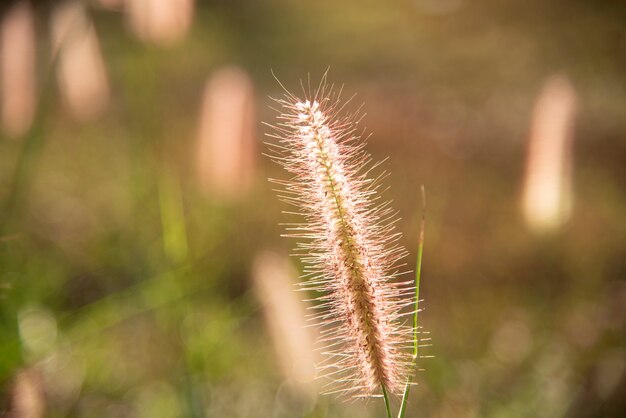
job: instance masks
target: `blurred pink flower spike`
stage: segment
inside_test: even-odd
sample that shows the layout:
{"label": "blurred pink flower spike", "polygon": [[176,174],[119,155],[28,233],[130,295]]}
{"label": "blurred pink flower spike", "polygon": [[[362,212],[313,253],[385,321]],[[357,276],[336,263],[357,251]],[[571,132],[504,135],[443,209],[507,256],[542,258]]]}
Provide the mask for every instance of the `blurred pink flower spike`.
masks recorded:
{"label": "blurred pink flower spike", "polygon": [[572,138],[577,99],[574,89],[568,79],[562,76],[554,76],[547,80],[535,103],[528,147],[526,173],[524,182],[522,203],[525,220],[529,228],[534,232],[540,234],[555,232],[568,221],[572,208]]}
{"label": "blurred pink flower spike", "polygon": [[94,25],[87,15],[84,4],[79,1],[69,1],[60,4],[55,8],[52,17],[51,31],[54,54],[57,58],[57,78],[60,92],[64,104],[72,115],[80,120],[91,120],[100,116],[107,106],[110,99],[109,87],[104,63]]}
{"label": "blurred pink flower spike", "polygon": [[188,32],[193,20],[194,8],[194,0],[125,0],[126,6],[126,15],[128,27],[135,36],[145,42],[149,42],[161,46],[169,46],[182,40]]}
{"label": "blurred pink flower spike", "polygon": [[287,256],[283,257],[271,252],[262,252],[255,258],[252,275],[254,289],[263,311],[265,321],[273,343],[281,374],[293,388],[303,393],[313,396],[318,392],[314,382],[316,375],[316,361],[313,341],[317,338],[314,334],[315,330],[306,320],[305,310],[294,289],[294,285],[297,274],[291,265]]}
{"label": "blurred pink flower spike", "polygon": [[34,369],[22,369],[17,372],[14,381],[12,397],[12,406],[10,411],[5,416],[11,418],[43,418],[45,413],[46,406],[44,389],[42,380],[40,374]]}
{"label": "blurred pink flower spike", "polygon": [[3,18],[0,29],[0,51],[1,103],[2,107],[1,114],[2,127],[5,134],[13,138],[23,136],[31,127],[34,117],[37,99],[36,82],[36,40],[33,11],[28,1],[22,0],[13,5]]}
{"label": "blurred pink flower spike", "polygon": [[248,75],[241,69],[234,67],[227,67],[217,71],[206,84],[200,115],[197,149],[197,171],[200,185],[205,192],[215,194],[224,198],[234,198],[242,195],[250,188],[253,178],[256,155],[255,112],[253,84]]}

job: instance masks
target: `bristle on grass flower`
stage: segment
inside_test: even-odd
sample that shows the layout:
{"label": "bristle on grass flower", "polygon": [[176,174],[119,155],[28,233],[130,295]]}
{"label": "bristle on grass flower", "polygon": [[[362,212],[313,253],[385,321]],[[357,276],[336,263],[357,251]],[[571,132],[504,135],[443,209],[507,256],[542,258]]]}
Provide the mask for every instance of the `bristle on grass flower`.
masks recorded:
{"label": "bristle on grass flower", "polygon": [[327,85],[325,75],[314,93],[304,91],[304,98],[299,98],[286,90],[283,97],[275,100],[280,106],[278,120],[269,136],[279,141],[269,145],[274,153],[269,156],[293,175],[290,180],[270,180],[281,186],[280,197],[285,201],[298,207],[301,222],[287,225],[287,236],[300,239],[296,249],[304,265],[303,288],[317,294],[313,317],[321,325],[321,339],[325,361],[319,366],[320,376],[330,379],[324,393],[340,393],[349,397],[372,396],[383,391],[398,394],[403,390],[412,367],[410,348],[413,342],[413,328],[405,323],[403,316],[412,314],[414,287],[413,281],[398,282],[402,260],[407,254],[398,243],[400,234],[395,231],[396,214],[386,203],[380,203],[377,192],[383,174],[374,179],[368,176],[376,166],[364,148],[364,141],[357,131],[359,114],[342,115],[346,102],[341,100],[341,91]]}

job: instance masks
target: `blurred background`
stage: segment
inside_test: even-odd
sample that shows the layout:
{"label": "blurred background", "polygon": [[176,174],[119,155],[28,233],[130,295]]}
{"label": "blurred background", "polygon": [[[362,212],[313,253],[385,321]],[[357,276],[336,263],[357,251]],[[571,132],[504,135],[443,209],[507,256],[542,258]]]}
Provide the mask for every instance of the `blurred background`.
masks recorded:
{"label": "blurred background", "polygon": [[348,111],[364,103],[369,150],[390,174],[384,194],[400,212],[404,246],[416,255],[421,208],[420,184],[427,190],[426,246],[422,278],[422,326],[431,333],[432,346],[425,349],[407,413],[409,417],[624,417],[626,407],[626,5],[620,1],[494,0],[289,1],[285,0],[155,0],[41,1],[15,0],[0,3],[0,410],[8,417],[383,417],[381,399],[344,403],[323,395],[314,379],[314,328],[303,328],[305,306],[292,288],[301,267],[289,254],[295,243],[279,237],[282,223],[290,220],[266,179],[288,177],[262,155],[266,150],[263,121],[275,121],[269,97],[282,94],[270,70],[292,91],[300,91],[300,79],[317,81],[329,67],[329,81],[344,86],[345,98],[357,94]]}

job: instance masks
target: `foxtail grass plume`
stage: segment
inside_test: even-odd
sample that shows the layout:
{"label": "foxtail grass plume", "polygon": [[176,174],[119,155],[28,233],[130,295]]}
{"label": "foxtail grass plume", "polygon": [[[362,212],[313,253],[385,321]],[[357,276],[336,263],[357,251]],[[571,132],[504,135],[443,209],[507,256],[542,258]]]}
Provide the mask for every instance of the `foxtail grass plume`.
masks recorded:
{"label": "foxtail grass plume", "polygon": [[37,101],[36,81],[36,40],[34,15],[30,2],[23,0],[13,5],[4,16],[0,25],[0,67],[2,106],[1,117],[3,130],[9,137],[16,138],[25,134],[30,128],[34,118]]}
{"label": "foxtail grass plume", "polygon": [[283,97],[275,100],[280,107],[278,122],[270,126],[275,130],[269,136],[278,140],[278,144],[269,144],[274,153],[270,157],[292,174],[291,180],[270,180],[282,186],[280,196],[284,201],[297,207],[301,222],[288,224],[286,235],[300,240],[296,249],[304,265],[303,288],[315,293],[314,318],[321,323],[321,339],[325,359],[318,368],[321,377],[329,379],[325,392],[354,397],[376,395],[381,389],[396,394],[402,392],[411,368],[411,355],[406,350],[412,345],[413,329],[404,322],[405,309],[415,303],[410,297],[414,292],[413,282],[396,282],[406,251],[397,243],[400,236],[394,229],[396,215],[387,203],[378,202],[377,191],[382,175],[374,179],[368,176],[376,166],[364,148],[364,143],[357,131],[359,114],[344,115],[343,109],[348,101],[341,100],[341,91],[327,84],[325,75],[317,90],[306,92],[301,99],[286,90]]}
{"label": "foxtail grass plume", "polygon": [[11,407],[5,416],[9,418],[40,418],[44,417],[46,408],[45,395],[45,389],[39,372],[35,368],[23,369],[17,372],[13,388]]}
{"label": "foxtail grass plume", "polygon": [[281,256],[273,252],[265,251],[256,256],[253,264],[252,277],[255,292],[261,305],[266,323],[272,339],[280,371],[289,384],[301,392],[314,395],[313,391],[317,392],[313,381],[315,377],[315,368],[314,335],[316,330],[316,326],[307,326],[305,309],[293,291],[294,281],[297,275],[287,256]]}
{"label": "foxtail grass plume", "polygon": [[162,46],[170,46],[182,40],[190,29],[193,20],[194,10],[194,0],[125,0],[126,14],[127,23],[130,29],[140,40]]}
{"label": "foxtail grass plume", "polygon": [[58,56],[57,78],[61,95],[66,106],[70,113],[79,120],[91,120],[100,116],[108,104],[110,97],[107,74],[94,25],[88,16],[83,2],[73,0],[58,5],[54,9],[51,26],[53,47]]}
{"label": "foxtail grass plume", "polygon": [[534,106],[533,116],[529,141],[527,163],[522,202],[524,215],[527,224],[533,232],[542,233],[554,232],[569,219],[572,205],[572,132],[577,100],[575,91],[568,79],[562,76],[554,76],[547,80]]}
{"label": "foxtail grass plume", "polygon": [[207,82],[200,111],[197,143],[196,164],[198,179],[203,191],[223,198],[232,199],[239,197],[248,191],[253,182],[256,150],[254,87],[251,79],[243,69],[236,67],[225,67],[216,71]]}

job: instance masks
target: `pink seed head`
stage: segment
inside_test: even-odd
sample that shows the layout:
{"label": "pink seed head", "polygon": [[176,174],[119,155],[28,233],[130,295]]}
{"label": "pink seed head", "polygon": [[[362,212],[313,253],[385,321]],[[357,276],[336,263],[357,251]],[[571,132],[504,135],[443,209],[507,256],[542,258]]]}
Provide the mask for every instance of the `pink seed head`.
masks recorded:
{"label": "pink seed head", "polygon": [[372,167],[370,155],[363,150],[363,143],[356,130],[359,119],[356,115],[341,116],[340,92],[336,93],[323,83],[313,96],[301,100],[288,92],[276,101],[282,108],[272,136],[279,142],[271,145],[275,153],[272,158],[294,176],[289,180],[272,180],[283,187],[280,197],[285,201],[298,207],[302,222],[288,225],[286,235],[300,239],[297,250],[304,264],[303,287],[317,294],[313,317],[322,325],[320,342],[324,344],[325,361],[319,367],[322,376],[330,380],[326,393],[337,392],[352,396],[371,396],[383,386],[391,393],[400,393],[406,381],[411,358],[406,349],[412,342],[412,328],[404,323],[405,308],[414,303],[409,297],[414,291],[412,282],[395,282],[401,260],[407,253],[397,242],[400,236],[394,229],[395,214],[386,203],[376,202],[378,182],[367,177]]}

